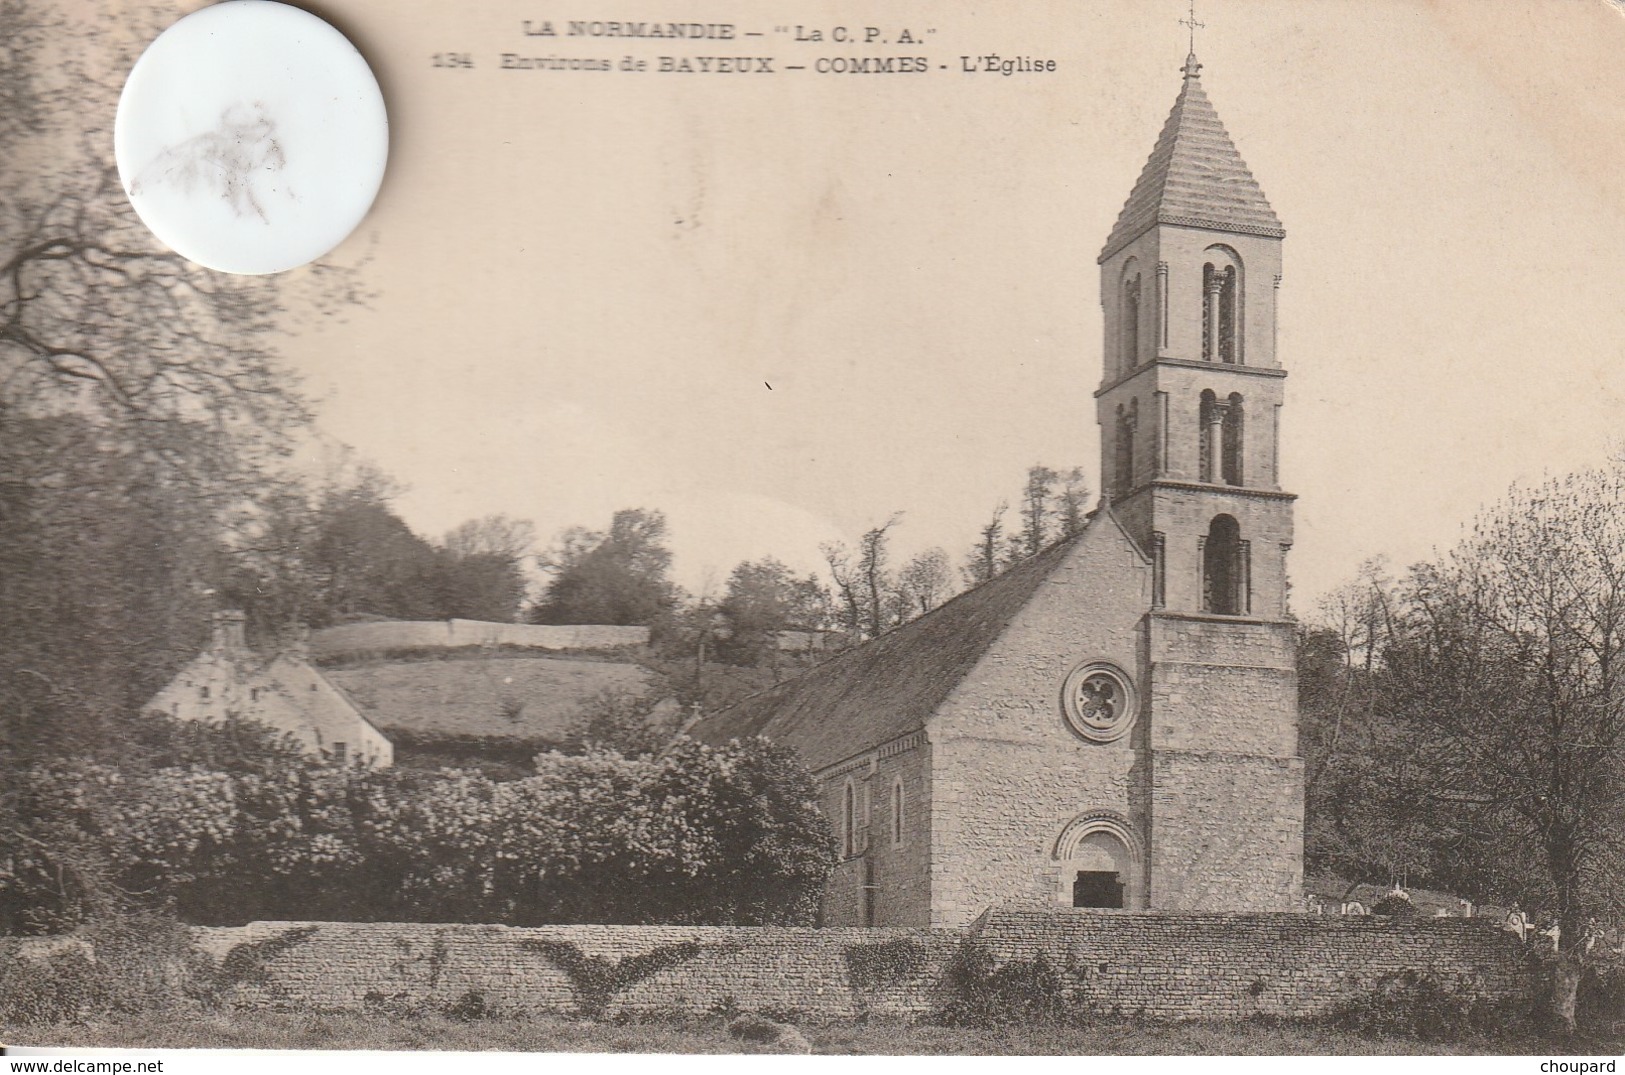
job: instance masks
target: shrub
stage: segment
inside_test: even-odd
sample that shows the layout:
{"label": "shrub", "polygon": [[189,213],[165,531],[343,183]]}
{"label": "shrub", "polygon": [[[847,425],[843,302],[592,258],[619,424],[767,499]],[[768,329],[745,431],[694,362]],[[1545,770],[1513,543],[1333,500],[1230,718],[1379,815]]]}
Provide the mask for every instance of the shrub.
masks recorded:
{"label": "shrub", "polygon": [[855,990],[872,990],[900,984],[907,981],[919,973],[925,962],[925,948],[911,938],[899,938],[871,944],[854,945],[845,949],[844,955],[848,970],[849,980]]}
{"label": "shrub", "polygon": [[43,960],[16,958],[15,944],[0,965],[0,1024],[25,1025],[79,1021],[106,1014],[198,1008],[213,998],[213,966],[193,945],[189,930],[170,919],[146,914],[106,918],[90,924],[63,940],[53,954]]}
{"label": "shrub", "polygon": [[691,941],[661,946],[650,951],[613,962],[601,956],[585,954],[573,943],[548,939],[528,939],[520,943],[523,949],[541,954],[562,971],[571,982],[577,1014],[596,1019],[602,1018],[615,997],[632,985],[694,958],[703,947]]}
{"label": "shrub", "polygon": [[947,1026],[982,1027],[1055,1024],[1065,1020],[1070,1010],[1062,977],[1041,954],[1033,961],[1014,960],[996,967],[989,952],[973,940],[962,945],[943,978],[948,996],[933,1015],[933,1020]]}
{"label": "shrub", "polygon": [[79,946],[56,952],[47,962],[13,957],[0,966],[0,1026],[25,1026],[78,1021],[105,1009],[105,971]]}
{"label": "shrub", "polygon": [[780,1023],[757,1014],[744,1014],[730,1021],[727,1028],[730,1036],[739,1041],[770,1046],[783,1053],[807,1054],[812,1051],[810,1043],[796,1027]]}
{"label": "shrub", "polygon": [[339,767],[281,754],[251,738],[241,750],[262,749],[259,761],[187,742],[148,756],[173,764],[124,768],[76,760],[26,766],[0,789],[0,933],[54,933],[141,906],[170,909],[187,922],[220,926],[261,920],[372,920],[528,924],[585,922],[620,923],[809,924],[836,855],[812,778],[790,752],[757,739],[714,747],[683,739],[658,759],[597,752],[583,756],[540,755],[534,776],[500,783],[467,771],[423,772]]}
{"label": "shrub", "polygon": [[486,1018],[490,1013],[484,994],[477,990],[469,990],[446,1008],[445,1013],[448,1017],[458,1021],[471,1022]]}
{"label": "shrub", "polygon": [[1577,999],[1577,1023],[1588,1030],[1604,1035],[1613,1035],[1625,1030],[1625,957],[1607,952],[1598,953],[1594,952],[1583,969]]}
{"label": "shrub", "polygon": [[1435,1042],[1457,1040],[1479,1031],[1502,1032],[1527,1018],[1508,1005],[1485,1002],[1469,991],[1458,989],[1430,972],[1413,968],[1381,976],[1365,994],[1340,1004],[1329,1019],[1335,1025],[1364,1034],[1395,1036]]}
{"label": "shrub", "polygon": [[1393,916],[1415,916],[1419,913],[1410,899],[1402,895],[1389,894],[1377,901],[1372,905],[1370,913],[1374,915]]}

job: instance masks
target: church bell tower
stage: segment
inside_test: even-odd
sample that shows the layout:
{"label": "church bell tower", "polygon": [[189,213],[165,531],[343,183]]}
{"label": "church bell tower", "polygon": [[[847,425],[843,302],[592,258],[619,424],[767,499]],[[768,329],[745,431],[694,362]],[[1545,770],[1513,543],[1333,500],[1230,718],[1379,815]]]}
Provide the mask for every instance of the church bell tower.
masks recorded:
{"label": "church bell tower", "polygon": [[1185,62],[1182,88],[1153,150],[1099,257],[1105,336],[1103,380],[1096,396],[1102,439],[1102,489],[1112,511],[1153,564],[1151,608],[1146,619],[1149,891],[1154,908],[1293,910],[1302,892],[1302,762],[1297,756],[1295,637],[1289,614],[1286,560],[1292,540],[1293,495],[1280,488],[1279,434],[1284,378],[1275,343],[1283,227],[1206,96],[1194,52]]}

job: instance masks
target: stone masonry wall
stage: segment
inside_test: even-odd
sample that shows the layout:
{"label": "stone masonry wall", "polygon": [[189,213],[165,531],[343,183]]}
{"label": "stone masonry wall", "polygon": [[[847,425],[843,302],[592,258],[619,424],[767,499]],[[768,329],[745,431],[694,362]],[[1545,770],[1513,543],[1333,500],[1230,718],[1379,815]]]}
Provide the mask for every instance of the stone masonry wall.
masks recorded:
{"label": "stone masonry wall", "polygon": [[1303,864],[1303,765],[1297,754],[1296,680],[1292,625],[1157,613],[1148,618],[1151,708],[1151,829],[1149,839],[1151,906],[1158,909],[1205,911],[1289,911],[1299,906]]}
{"label": "stone masonry wall", "polygon": [[[931,831],[931,746],[919,736],[916,744],[889,744],[887,748],[821,774],[822,806],[839,843],[845,845],[842,832],[845,786],[851,781],[858,806],[854,852],[837,865],[823,895],[821,923],[826,926],[930,926],[931,910],[929,880]],[[895,785],[902,787],[902,833],[894,832]],[[866,895],[872,920],[866,922]],[[875,886],[866,893],[865,884]]]}
{"label": "stone masonry wall", "polygon": [[1285,911],[1300,906],[1303,869],[1303,769],[1301,759],[1220,753],[1160,750],[1153,753],[1151,765],[1152,822],[1150,844],[1152,906],[1157,909],[1201,911]]}
{"label": "stone masonry wall", "polygon": [[[478,925],[256,922],[244,927],[196,929],[199,947],[227,970],[236,983],[226,1002],[245,1010],[337,1011],[450,1009],[477,994],[484,1010],[495,1014],[592,1013],[591,981],[602,984],[600,1014],[746,1010],[806,1019],[919,1018],[945,1001],[945,974],[967,940],[987,950],[996,965],[1043,956],[1060,973],[1073,1000],[1098,1013],[1171,1019],[1314,1016],[1368,991],[1385,975],[1411,970],[1429,971],[1456,991],[1492,1000],[1534,996],[1537,975],[1517,938],[1486,919],[1405,919],[1324,917],[1302,914],[1211,914],[1084,911],[1036,905],[1007,905],[987,912],[967,929],[600,926],[509,927]],[[24,941],[21,957],[46,963],[65,946],[60,938]]]}
{"label": "stone masonry wall", "polygon": [[[935,986],[961,938],[957,932],[901,929],[821,929],[770,927],[558,926],[527,928],[480,925],[261,922],[243,927],[200,929],[200,946],[218,960],[257,964],[264,972],[246,975],[232,1002],[241,1007],[330,1011],[426,1007],[443,1010],[476,993],[487,1010],[499,1013],[580,1012],[591,1007],[581,987],[581,963],[597,963],[597,975],[618,966],[626,971],[600,1014],[738,1009],[833,1018],[919,1015],[935,1004]],[[911,970],[896,980],[875,981],[860,969],[876,946],[905,949]]]}
{"label": "stone masonry wall", "polygon": [[1260,1015],[1299,1017],[1321,1015],[1343,1001],[1365,994],[1384,976],[1411,970],[1427,971],[1460,993],[1494,1001],[1534,997],[1538,976],[1517,938],[1487,919],[1435,918],[1324,917],[1293,913],[1229,914],[1121,913],[1067,909],[1006,907],[992,910],[972,927],[977,939],[999,963],[1044,957],[1069,984],[1073,998],[1096,1012],[1165,1019],[1240,1019]]}

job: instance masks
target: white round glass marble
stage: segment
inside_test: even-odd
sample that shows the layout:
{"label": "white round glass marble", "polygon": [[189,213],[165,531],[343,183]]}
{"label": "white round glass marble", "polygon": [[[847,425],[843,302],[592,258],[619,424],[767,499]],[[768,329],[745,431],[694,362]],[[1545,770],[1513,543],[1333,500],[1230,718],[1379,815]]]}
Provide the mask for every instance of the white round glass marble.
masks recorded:
{"label": "white round glass marble", "polygon": [[332,26],[304,10],[269,0],[228,0],[185,17],[156,38],[133,67],[120,98],[114,129],[114,150],[122,183],[139,217],[163,243],[184,257],[212,269],[239,274],[272,274],[306,264],[335,248],[363,220],[379,188],[387,161],[388,131],[383,97],[369,66],[352,44]]}

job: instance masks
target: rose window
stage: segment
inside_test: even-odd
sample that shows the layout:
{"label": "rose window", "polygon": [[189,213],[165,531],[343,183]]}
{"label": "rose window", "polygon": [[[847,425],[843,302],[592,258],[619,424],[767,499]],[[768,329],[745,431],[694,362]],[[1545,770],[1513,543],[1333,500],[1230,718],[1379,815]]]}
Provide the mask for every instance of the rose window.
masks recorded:
{"label": "rose window", "polygon": [[1067,678],[1063,695],[1065,717],[1072,730],[1086,739],[1102,742],[1114,740],[1125,734],[1132,723],[1135,714],[1133,694],[1128,678],[1114,667],[1097,662],[1077,667]]}

